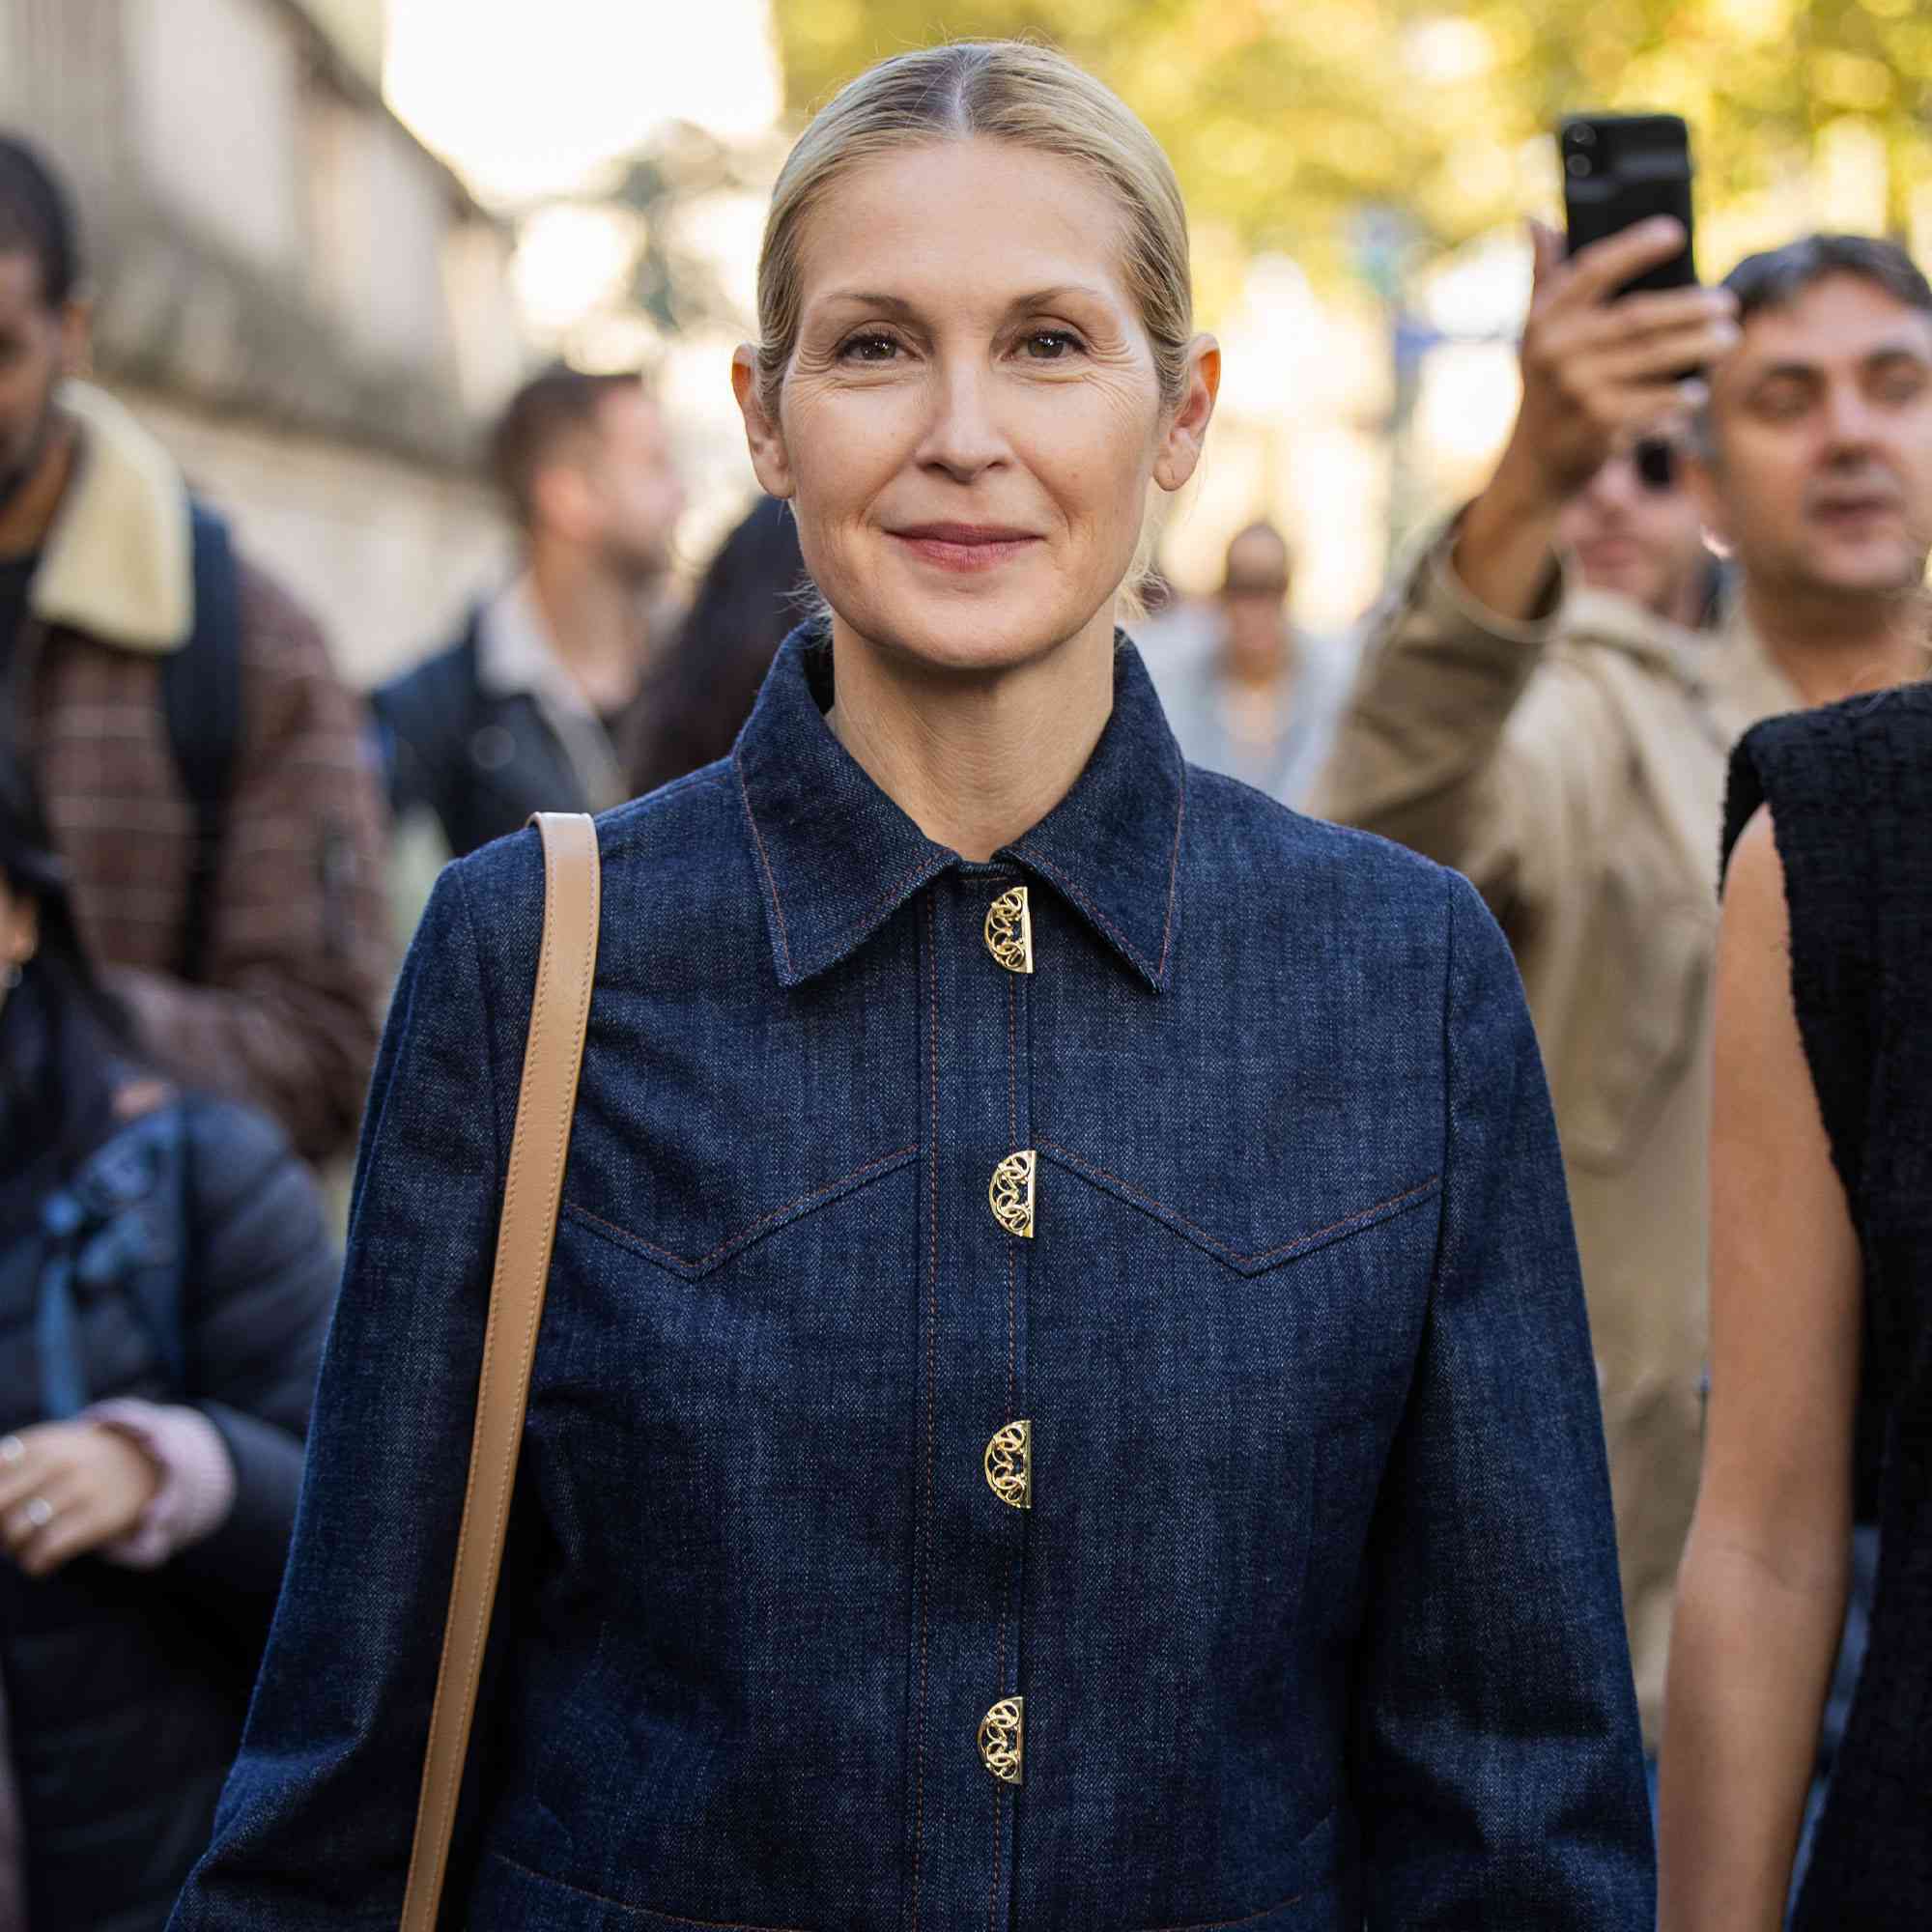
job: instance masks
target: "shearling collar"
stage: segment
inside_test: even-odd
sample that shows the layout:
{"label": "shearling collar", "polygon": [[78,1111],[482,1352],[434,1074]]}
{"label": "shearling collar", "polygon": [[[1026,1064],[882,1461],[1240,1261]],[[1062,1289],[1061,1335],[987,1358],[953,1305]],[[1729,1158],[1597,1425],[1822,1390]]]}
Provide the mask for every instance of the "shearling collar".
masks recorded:
{"label": "shearling collar", "polygon": [[160,655],[180,648],[191,635],[193,612],[191,520],[186,487],[173,459],[120,403],[91,384],[69,381],[61,392],[61,405],[81,428],[76,465],[28,593],[35,617],[130,650]]}

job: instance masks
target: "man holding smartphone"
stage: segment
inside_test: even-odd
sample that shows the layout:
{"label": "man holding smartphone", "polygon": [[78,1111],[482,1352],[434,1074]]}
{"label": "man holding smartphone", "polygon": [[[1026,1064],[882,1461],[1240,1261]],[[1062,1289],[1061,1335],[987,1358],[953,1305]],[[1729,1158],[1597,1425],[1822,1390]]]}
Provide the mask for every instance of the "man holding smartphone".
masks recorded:
{"label": "man holding smartphone", "polygon": [[[1630,1635],[1648,1747],[1659,1739],[1675,1577],[1697,1492],[1706,1295],[1709,987],[1715,943],[1718,838],[1728,748],[1756,720],[1932,669],[1920,586],[1932,539],[1932,292],[1899,249],[1856,238],[1815,238],[1743,264],[1724,288],[1619,293],[1686,245],[1679,223],[1648,220],[1564,258],[1559,237],[1539,227],[1518,419],[1491,484],[1434,547],[1379,620],[1315,809],[1401,840],[1470,875],[1512,938],[1538,1030],[1563,1139],[1604,1397]],[[1738,591],[1714,639],[1682,628],[1692,608],[1679,572],[1643,566],[1634,543],[1601,548],[1583,589],[1574,551],[1592,497],[1665,461],[1737,567]]]}

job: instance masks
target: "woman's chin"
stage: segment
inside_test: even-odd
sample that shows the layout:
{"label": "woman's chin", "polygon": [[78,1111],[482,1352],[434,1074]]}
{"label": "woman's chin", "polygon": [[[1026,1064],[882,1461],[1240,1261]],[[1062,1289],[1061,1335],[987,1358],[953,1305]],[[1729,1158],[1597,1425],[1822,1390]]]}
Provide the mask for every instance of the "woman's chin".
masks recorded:
{"label": "woman's chin", "polygon": [[873,602],[843,619],[843,627],[861,642],[889,655],[909,659],[935,670],[992,672],[1033,664],[1056,653],[1088,627],[1071,600],[1038,595],[1037,587],[1015,585],[1000,589],[984,585],[975,594],[914,595]]}

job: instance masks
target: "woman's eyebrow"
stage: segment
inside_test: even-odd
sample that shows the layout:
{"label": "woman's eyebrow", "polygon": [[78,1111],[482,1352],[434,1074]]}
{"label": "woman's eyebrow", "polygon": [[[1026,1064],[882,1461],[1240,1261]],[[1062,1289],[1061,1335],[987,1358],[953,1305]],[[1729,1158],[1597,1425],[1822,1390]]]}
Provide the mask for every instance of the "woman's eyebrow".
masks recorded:
{"label": "woman's eyebrow", "polygon": [[[829,292],[817,299],[822,306],[850,305],[910,321],[920,320],[920,307],[905,298],[879,291],[857,289],[841,289]],[[1105,291],[1086,284],[1065,283],[1032,291],[1014,298],[1007,306],[1009,316],[1049,306],[1070,297],[1102,302],[1107,299]]]}
{"label": "woman's eyebrow", "polygon": [[1009,314],[1052,306],[1070,296],[1097,302],[1105,302],[1108,298],[1105,291],[1085,284],[1065,283],[1037,290],[1016,298],[1009,306]]}
{"label": "woman's eyebrow", "polygon": [[884,293],[860,290],[837,290],[819,298],[824,306],[844,304],[887,313],[903,320],[915,320],[919,314],[916,306],[905,298]]}

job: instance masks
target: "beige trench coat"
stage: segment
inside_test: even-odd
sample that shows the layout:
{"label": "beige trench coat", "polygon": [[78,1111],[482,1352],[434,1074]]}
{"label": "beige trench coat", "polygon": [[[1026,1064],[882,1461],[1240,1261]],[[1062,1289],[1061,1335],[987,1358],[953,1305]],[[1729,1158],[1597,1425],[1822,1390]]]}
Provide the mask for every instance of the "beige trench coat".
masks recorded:
{"label": "beige trench coat", "polygon": [[1545,622],[1515,624],[1482,609],[1453,576],[1446,539],[1429,553],[1402,597],[1380,615],[1314,810],[1394,838],[1467,874],[1512,939],[1548,1072],[1567,1166],[1604,1402],[1628,1623],[1647,1744],[1659,1740],[1674,1580],[1696,1496],[1706,1341],[1707,1184],[1712,980],[1722,795],[1730,745],[1752,723],[1803,701],[1737,619],[1719,637],[1685,632],[1618,598],[1577,591]]}

